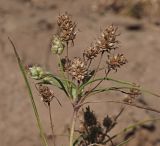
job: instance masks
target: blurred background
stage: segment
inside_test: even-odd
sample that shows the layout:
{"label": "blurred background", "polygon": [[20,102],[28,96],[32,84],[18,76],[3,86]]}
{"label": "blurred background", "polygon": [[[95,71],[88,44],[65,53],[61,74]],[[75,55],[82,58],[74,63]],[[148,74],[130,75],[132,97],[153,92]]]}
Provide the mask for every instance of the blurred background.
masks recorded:
{"label": "blurred background", "polygon": [[[120,52],[125,54],[128,60],[128,64],[121,68],[118,72],[112,75],[117,79],[122,79],[137,83],[150,90],[160,94],[160,44],[160,0],[0,0],[0,79],[1,77],[0,87],[0,146],[41,146],[40,137],[36,125],[35,119],[24,81],[20,72],[11,46],[7,38],[8,36],[12,38],[25,65],[37,64],[51,71],[56,72],[56,66],[55,57],[50,52],[50,41],[52,37],[56,32],[57,28],[56,19],[58,15],[67,12],[72,15],[73,20],[77,23],[77,27],[79,31],[75,42],[75,46],[70,48],[70,56],[81,56],[80,53],[94,41],[98,36],[103,28],[108,25],[113,24],[119,27],[120,36],[119,37],[121,49]],[[54,117],[55,133],[59,135],[56,140],[58,145],[65,145],[68,139],[67,134],[68,127],[70,123],[72,113],[72,109],[68,101],[66,101],[63,94],[54,90],[62,103],[62,108],[55,102],[52,103],[52,109]],[[126,145],[128,146],[160,146],[160,121],[153,123],[149,123],[146,127],[142,127],[132,133],[135,138]],[[155,113],[130,107],[127,107],[125,111],[120,118],[118,124],[113,132],[117,132],[128,125],[137,121],[147,119],[160,117],[160,115]],[[34,93],[46,135],[50,135],[50,128],[49,124],[48,111],[44,104],[42,103],[38,94],[34,87],[33,81],[30,81],[33,87]],[[119,110],[120,106],[113,104],[102,103],[100,104],[91,105],[99,119],[107,114],[112,115],[116,114]],[[143,105],[151,106],[160,110],[160,99],[151,96],[146,94],[141,96],[140,102]],[[122,95],[116,94],[112,95],[104,94],[95,96],[94,99],[104,100],[109,96],[113,98]],[[52,143],[51,138],[48,143]]]}

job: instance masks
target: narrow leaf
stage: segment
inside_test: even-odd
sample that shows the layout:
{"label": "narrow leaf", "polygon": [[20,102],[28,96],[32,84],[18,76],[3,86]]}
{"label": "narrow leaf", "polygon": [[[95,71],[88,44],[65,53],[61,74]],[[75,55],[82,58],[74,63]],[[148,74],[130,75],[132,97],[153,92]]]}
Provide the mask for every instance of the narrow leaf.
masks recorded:
{"label": "narrow leaf", "polygon": [[28,92],[30,96],[29,95],[32,105],[33,109],[36,119],[37,125],[39,129],[43,145],[44,146],[48,146],[43,130],[40,120],[40,119],[37,109],[34,99],[30,85],[26,75],[24,67],[18,54],[15,46],[11,39],[8,37],[9,40],[13,48],[16,58],[18,62],[18,64],[24,79],[28,90]]}
{"label": "narrow leaf", "polygon": [[[111,140],[112,140],[122,135],[123,134],[124,134],[130,130],[137,128],[139,126],[141,126],[149,122],[153,122],[160,121],[160,118],[156,118],[158,119],[150,119],[142,121],[137,122],[131,125],[130,125],[122,130],[118,133],[112,136],[111,135]],[[105,144],[109,142],[109,140],[108,140],[104,142],[106,143]]]}
{"label": "narrow leaf", "polygon": [[129,82],[118,80],[112,78],[106,77],[102,77],[104,78],[99,78],[89,81],[86,83],[81,85],[80,88],[82,88],[82,89],[86,86],[95,82],[103,80],[106,80],[114,82],[121,84],[125,85],[123,84],[130,86],[136,86],[134,84]]}
{"label": "narrow leaf", "polygon": [[133,139],[134,138],[130,138],[126,140],[115,146],[123,146],[127,144],[127,143]]}

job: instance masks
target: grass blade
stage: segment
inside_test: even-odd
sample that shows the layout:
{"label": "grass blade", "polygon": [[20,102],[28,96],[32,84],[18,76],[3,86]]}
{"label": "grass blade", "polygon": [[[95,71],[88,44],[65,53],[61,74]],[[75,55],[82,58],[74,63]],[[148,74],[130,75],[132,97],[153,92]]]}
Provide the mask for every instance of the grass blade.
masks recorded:
{"label": "grass blade", "polygon": [[[135,129],[133,128],[138,128],[138,127],[150,122],[153,122],[160,121],[160,119],[158,118],[156,119],[149,119],[142,121],[137,122],[131,125],[130,125],[122,130],[118,133],[112,136],[111,137],[112,140],[124,134],[130,130]],[[104,142],[106,143],[105,144],[110,141],[108,140]],[[128,139],[130,139],[134,138],[132,137],[130,138]],[[122,143],[119,143],[122,144],[123,143],[124,144],[123,142],[124,142],[124,140]]]}
{"label": "grass blade", "polygon": [[34,99],[30,85],[25,72],[24,67],[18,54],[15,46],[11,39],[8,37],[9,40],[14,50],[15,55],[18,62],[18,64],[24,79],[28,90],[28,92],[30,96],[29,95],[32,105],[33,109],[36,119],[37,125],[39,129],[43,145],[44,146],[48,146],[43,130],[40,120],[40,119],[37,109]]}
{"label": "grass blade", "polygon": [[[135,84],[133,83],[121,80],[114,79],[109,77],[104,77],[106,78],[98,78],[94,80],[92,80],[80,86],[80,89],[82,89],[86,86],[93,83],[98,81],[105,80],[111,81],[115,83],[117,83],[124,86],[125,84],[125,87],[123,88],[128,89],[136,89],[144,93],[146,93],[156,97],[160,98],[160,95],[157,94],[145,89],[144,88],[135,86]],[[94,92],[97,93],[103,92],[111,90],[111,88],[108,88],[104,89],[99,89],[99,91],[97,90],[93,90],[93,94]]]}
{"label": "grass blade", "polygon": [[81,89],[82,87],[82,89],[86,86],[95,82],[103,80],[106,80],[114,82],[121,84],[125,85],[123,84],[130,86],[136,86],[134,84],[129,82],[118,80],[108,77],[102,77],[104,78],[99,78],[89,81],[86,83],[81,85],[80,88]]}
{"label": "grass blade", "polygon": [[134,138],[130,138],[126,140],[115,146],[122,146],[126,145],[129,141],[133,139]]}

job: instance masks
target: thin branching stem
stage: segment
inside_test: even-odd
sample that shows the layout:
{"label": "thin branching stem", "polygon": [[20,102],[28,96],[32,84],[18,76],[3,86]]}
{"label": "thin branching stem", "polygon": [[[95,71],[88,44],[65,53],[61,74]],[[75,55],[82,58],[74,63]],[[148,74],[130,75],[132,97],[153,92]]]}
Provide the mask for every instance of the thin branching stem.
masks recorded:
{"label": "thin branching stem", "polygon": [[115,146],[111,138],[107,133],[106,136],[107,137],[109,138],[107,139],[111,142],[111,146]]}
{"label": "thin branching stem", "polygon": [[95,103],[100,103],[104,102],[102,103],[107,102],[120,104],[124,104],[130,106],[136,107],[142,109],[149,110],[147,111],[152,111],[158,113],[160,113],[160,110],[155,109],[151,107],[146,107],[138,105],[133,103],[129,103],[120,101],[107,100],[105,101],[95,101],[85,102],[79,105],[82,106],[86,104]]}
{"label": "thin branching stem", "polygon": [[[67,43],[66,47],[67,55],[66,53],[67,57],[67,61],[69,58],[69,48],[68,47],[69,43],[67,41],[66,45]],[[69,81],[69,74],[68,69],[66,70],[67,72],[67,78]],[[69,66],[68,60],[67,62],[67,68]],[[70,82],[69,85],[70,87]]]}
{"label": "thin branching stem", "polygon": [[50,123],[51,129],[53,140],[54,146],[55,146],[55,138],[54,131],[53,126],[54,128],[52,115],[51,109],[51,105],[49,101],[48,105],[49,113]]}
{"label": "thin branching stem", "polygon": [[63,70],[63,65],[62,64],[60,55],[56,55],[58,56],[58,59],[60,67],[60,71],[62,78],[66,79],[66,81],[65,81],[67,84],[67,91],[69,98],[70,96],[70,83],[68,82],[68,78],[67,80]]}
{"label": "thin branching stem", "polygon": [[69,58],[69,48],[68,47],[69,43],[67,41],[66,45],[66,49],[67,53],[66,51],[67,58]]}
{"label": "thin branching stem", "polygon": [[[159,121],[160,119],[160,118],[155,118],[157,119],[150,119],[138,122],[134,123],[135,124],[130,125],[122,130],[116,134],[110,137],[111,141],[112,140],[121,135],[130,130],[142,125],[148,122]],[[105,141],[104,144],[108,143],[110,140],[109,139]]]}
{"label": "thin branching stem", "polygon": [[100,67],[100,66],[103,56],[104,53],[101,53],[99,61],[97,67],[95,71],[95,73],[93,77],[93,81],[95,77]]}
{"label": "thin branching stem", "polygon": [[76,109],[74,109],[72,120],[72,122],[70,132],[70,137],[69,146],[73,146],[74,135],[75,127],[77,116],[77,114],[78,110]]}
{"label": "thin branching stem", "polygon": [[51,128],[52,136],[54,136],[54,132],[53,127],[54,127],[52,117],[51,109],[51,105],[52,104],[48,103],[49,115],[50,120],[50,124]]}
{"label": "thin branching stem", "polygon": [[[145,89],[139,87],[133,86],[122,86],[116,87],[118,86],[112,86],[114,87],[103,88],[105,89],[101,88],[103,89],[97,89],[92,91],[87,97],[100,93],[105,92],[112,91],[116,91],[120,92],[124,94],[132,95],[136,95],[133,93],[129,93],[131,92],[123,91],[126,89],[135,89],[139,91],[141,92],[139,93],[146,93],[154,96],[159,98],[159,95]],[[123,88],[124,90],[122,90]]]}
{"label": "thin branching stem", "polygon": [[108,75],[110,71],[109,69],[108,72],[107,72],[105,77],[103,77],[105,78],[101,80],[94,86],[96,87],[94,87],[87,92],[81,100],[81,102],[82,104],[84,100],[88,97],[91,92],[92,94],[92,90],[93,92],[104,80]]}
{"label": "thin branching stem", "polygon": [[58,62],[60,67],[60,71],[62,78],[66,79],[66,77],[63,70],[63,65],[62,64],[60,55],[58,53],[57,58],[58,56]]}
{"label": "thin branching stem", "polygon": [[121,115],[124,111],[125,110],[125,106],[123,107],[122,107],[119,113],[118,112],[118,116],[117,114],[115,118],[114,117],[115,122]]}
{"label": "thin branching stem", "polygon": [[121,142],[120,144],[116,145],[117,146],[122,146],[126,145],[129,141],[134,139],[134,137],[130,138],[129,138],[126,140]]}
{"label": "thin branching stem", "polygon": [[88,65],[87,69],[89,70],[90,66],[92,62],[92,59],[90,59]]}

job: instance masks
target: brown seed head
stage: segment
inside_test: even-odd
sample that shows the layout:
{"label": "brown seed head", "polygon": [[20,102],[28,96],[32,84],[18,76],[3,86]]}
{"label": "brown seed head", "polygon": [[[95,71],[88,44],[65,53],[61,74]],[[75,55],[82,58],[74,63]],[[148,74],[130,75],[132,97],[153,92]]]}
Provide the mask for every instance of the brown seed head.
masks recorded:
{"label": "brown seed head", "polygon": [[71,61],[66,55],[66,57],[61,59],[61,61],[63,66],[63,70],[64,72],[68,70],[71,65]]}
{"label": "brown seed head", "polygon": [[117,54],[119,55],[111,56],[113,57],[109,56],[107,61],[108,67],[109,70],[113,70],[117,71],[117,69],[121,67],[123,65],[127,63],[127,59],[125,58],[123,54]]}
{"label": "brown seed head", "polygon": [[86,69],[85,64],[81,59],[82,58],[75,57],[71,63],[68,69],[70,74],[73,78],[74,79],[75,79],[79,82],[83,80],[85,76],[86,72],[87,73]]}
{"label": "brown seed head", "polygon": [[84,51],[83,55],[86,59],[87,57],[87,60],[90,60],[95,58],[95,56],[96,58],[99,53],[100,52],[99,47],[95,46],[91,45],[93,46],[91,46],[85,50]]}
{"label": "brown seed head", "polygon": [[57,23],[59,27],[59,33],[58,33],[62,40],[67,42],[67,44],[70,40],[71,41],[73,42],[76,36],[76,32],[75,30],[76,26],[75,21],[74,23],[71,19],[71,16],[67,15],[69,14],[67,13],[64,14],[59,16],[57,22]]}
{"label": "brown seed head", "polygon": [[49,88],[50,87],[45,86],[41,84],[40,84],[37,89],[38,89],[39,92],[42,97],[42,101],[48,103],[50,103],[54,96],[53,90],[52,92]]}
{"label": "brown seed head", "polygon": [[118,36],[117,31],[118,28],[112,25],[111,25],[105,29],[102,33],[100,38],[97,40],[96,45],[98,47],[99,47],[101,52],[106,52],[110,53],[111,50],[116,50],[114,49],[118,48],[118,41],[116,37]]}

